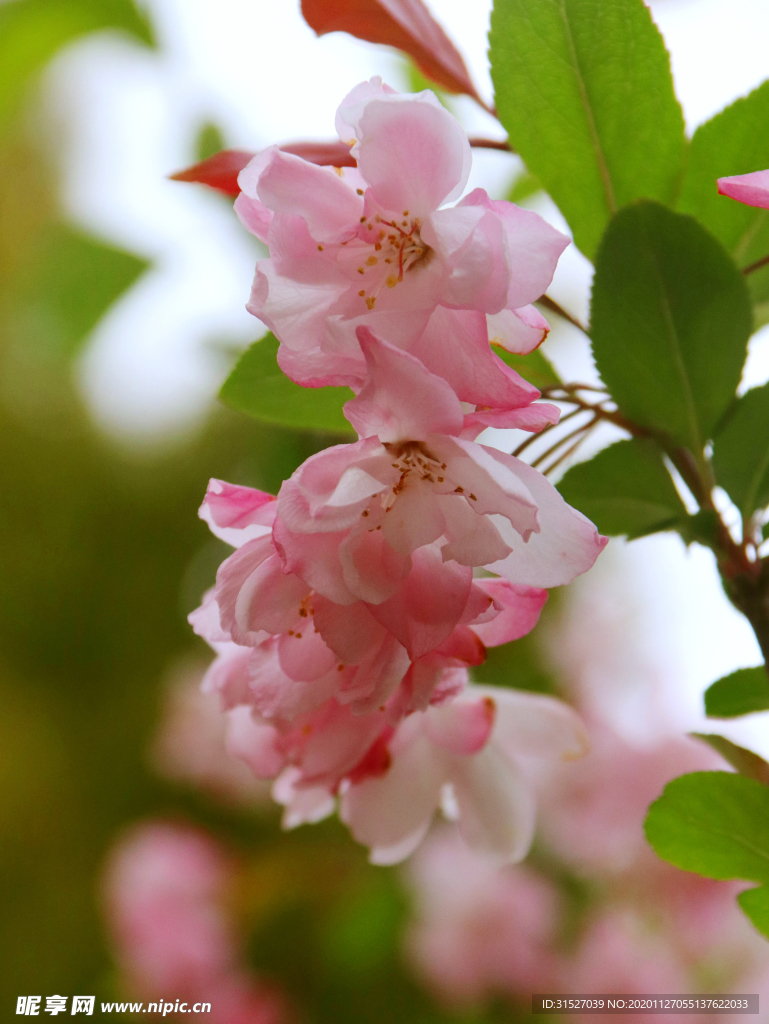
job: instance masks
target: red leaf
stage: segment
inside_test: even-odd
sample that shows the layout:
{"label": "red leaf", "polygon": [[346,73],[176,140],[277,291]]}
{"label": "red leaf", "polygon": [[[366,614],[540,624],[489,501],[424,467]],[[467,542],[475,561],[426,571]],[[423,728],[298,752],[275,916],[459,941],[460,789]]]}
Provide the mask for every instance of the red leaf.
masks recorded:
{"label": "red leaf", "polygon": [[318,36],[335,31],[344,31],[358,38],[375,43],[387,44],[405,52],[413,59],[424,75],[449,92],[467,94],[483,104],[474,87],[462,57],[444,31],[420,0],[301,0],[303,17]]}
{"label": "red leaf", "polygon": [[[237,178],[240,171],[254,156],[255,152],[236,150],[223,150],[209,158],[184,170],[171,175],[171,179],[179,181],[201,183],[230,196],[237,196],[240,190],[237,183]],[[320,141],[285,143],[278,148],[284,151],[301,157],[307,161],[320,165],[347,166],[356,166],[356,160],[351,156],[349,146],[341,141],[324,142]]]}
{"label": "red leaf", "polygon": [[238,150],[223,150],[201,162],[170,176],[173,180],[202,183],[227,195],[237,196],[240,190],[237,183],[237,178],[240,170],[248,164],[256,153]]}

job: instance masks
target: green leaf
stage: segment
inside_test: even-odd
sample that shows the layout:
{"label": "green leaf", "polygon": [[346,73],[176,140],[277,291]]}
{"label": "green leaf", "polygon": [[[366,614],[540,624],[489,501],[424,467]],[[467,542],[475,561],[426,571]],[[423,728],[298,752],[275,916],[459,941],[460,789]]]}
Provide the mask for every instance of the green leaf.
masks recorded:
{"label": "green leaf", "polygon": [[[693,215],[717,237],[741,267],[748,266],[769,252],[769,211],[748,206],[718,194],[716,182],[719,177],[738,175],[769,167],[769,82],[765,82],[746,97],[738,100],[697,129],[692,139],[689,160],[678,204],[680,210]],[[769,267],[750,276],[750,284],[756,301],[769,299]]]}
{"label": "green leaf", "polygon": [[769,504],[769,384],[748,391],[740,398],[715,437],[713,452],[713,465],[718,483],[723,486],[746,519],[756,510]]}
{"label": "green leaf", "polygon": [[51,355],[72,359],[112,303],[133,284],[149,265],[146,261],[87,236],[65,225],[53,225],[43,235],[37,250],[27,270],[27,278],[21,289],[19,304],[14,314],[16,330],[23,335],[28,335],[31,343],[40,345],[39,339],[44,339],[46,348]]}
{"label": "green leaf", "polygon": [[351,389],[343,387],[305,388],[296,384],[283,374],[276,361],[279,342],[269,332],[264,338],[251,345],[243,354],[222,387],[219,396],[226,405],[266,422],[295,428],[323,430],[338,433],[352,433],[352,428],[343,415],[342,408],[345,402],[354,397]]}
{"label": "green leaf", "polygon": [[704,695],[705,710],[708,717],[723,718],[732,718],[751,713],[769,710],[769,677],[764,666],[742,668],[718,680],[709,686]]}
{"label": "green leaf", "polygon": [[194,149],[196,163],[203,162],[218,153],[226,149],[226,141],[219,126],[212,122],[206,122],[200,126],[195,140]]}
{"label": "green leaf", "polygon": [[743,911],[756,928],[765,936],[769,938],[769,887],[762,886],[747,890],[738,895],[737,901]]}
{"label": "green leaf", "polygon": [[138,12],[131,0],[14,0],[0,4],[0,134],[26,96],[28,81],[40,71],[60,47],[77,37],[96,30],[108,28],[122,29],[148,44],[152,44],[152,34],[147,19]]}
{"label": "green leaf", "polygon": [[540,390],[550,387],[557,387],[562,383],[551,363],[539,348],[525,356],[511,353],[495,344],[494,351],[505,363],[516,371],[521,376]]}
{"label": "green leaf", "polygon": [[716,751],[738,772],[743,776],[752,779],[765,785],[769,785],[769,764],[757,754],[732,742],[728,738],[715,734],[691,733],[692,736],[703,741]]}
{"label": "green leaf", "polygon": [[661,36],[643,0],[496,0],[491,20],[490,53],[497,111],[513,146],[552,197],[571,226],[577,246],[592,259],[607,221],[616,210],[640,196],[672,202],[682,170],[685,144],[683,116],[673,90],[669,59]]}
{"label": "green leaf", "polygon": [[649,201],[640,201],[617,214],[610,224],[598,253],[593,290],[591,338],[598,371],[624,415],[631,421],[659,432],[699,454],[733,399],[741,375],[752,325],[750,303],[744,279],[718,241],[693,219]]}
{"label": "green leaf", "polygon": [[651,805],[645,823],[646,837],[659,856],[680,868],[716,879],[744,879],[764,883],[769,882],[769,788],[752,779],[728,772],[699,772],[682,776],[667,784],[660,798]]}
{"label": "green leaf", "polygon": [[633,439],[618,442],[602,450],[591,460],[572,467],[559,482],[558,489],[567,502],[577,508],[595,523],[600,533],[615,536],[625,535],[632,539],[666,528],[687,514],[664,463],[660,449],[652,441]]}

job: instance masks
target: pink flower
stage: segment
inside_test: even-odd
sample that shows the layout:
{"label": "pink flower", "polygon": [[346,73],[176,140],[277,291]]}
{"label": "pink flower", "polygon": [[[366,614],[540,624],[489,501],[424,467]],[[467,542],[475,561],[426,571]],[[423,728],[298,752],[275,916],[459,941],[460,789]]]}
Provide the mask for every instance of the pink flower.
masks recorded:
{"label": "pink flower", "polygon": [[[365,323],[402,348],[420,347],[420,357],[432,372],[439,374],[443,357],[469,365],[465,348],[478,348],[482,336],[486,377],[497,377],[497,388],[517,389],[514,408],[528,404],[536,393],[488,351],[486,314],[498,317],[494,327],[495,340],[514,351],[529,351],[544,339],[548,324],[530,305],[545,292],[567,239],[532,212],[491,199],[479,188],[452,207],[444,206],[461,196],[470,170],[471,150],[463,129],[430,92],[402,96],[375,78],[356,87],[341,104],[336,118],[340,138],[351,146],[358,168],[319,167],[274,147],[258,155],[240,174],[236,209],[245,226],[270,246],[271,259],[259,261],[249,307],[281,340],[279,359],[283,370],[300,384],[362,384],[366,368],[354,329]],[[488,406],[472,377],[463,383],[462,401]]]}
{"label": "pink flower", "polygon": [[354,782],[341,793],[340,815],[357,840],[371,848],[371,862],[390,865],[406,858],[424,838],[436,809],[441,805],[458,817],[460,832],[469,846],[500,863],[519,861],[528,852],[533,836],[535,810],[529,774],[533,765],[546,759],[580,757],[585,751],[585,738],[579,719],[566,705],[547,697],[509,690],[472,686],[451,701],[411,715],[400,724],[387,745],[391,759],[385,771]]}
{"label": "pink flower", "polygon": [[232,867],[221,849],[207,834],[191,828],[162,822],[151,822],[135,827],[124,836],[111,853],[104,881],[106,910],[117,961],[129,989],[150,1000],[209,1001],[220,1024],[277,1024],[286,1017],[280,998],[260,986],[240,967],[240,954],[233,929],[225,913],[225,896],[232,877]]}
{"label": "pink flower", "polygon": [[443,621],[446,637],[463,612],[474,567],[485,566],[516,584],[542,587],[561,586],[589,568],[606,543],[587,519],[566,504],[552,485],[538,472],[512,456],[460,438],[466,424],[460,403],[447,383],[411,356],[360,328],[359,335],[369,370],[365,386],[344,411],[364,439],[352,444],[333,447],[310,458],[281,487],[273,534],[286,571],[296,573],[331,601],[341,604],[365,601],[372,615],[417,657],[429,650],[420,639],[419,654],[395,625],[409,606],[409,623]]}
{"label": "pink flower", "polygon": [[[208,672],[204,688],[218,691],[226,708],[248,703],[266,720],[288,723],[316,708],[332,696],[361,713],[386,704],[401,683],[401,692],[391,711],[398,716],[428,705],[443,668],[482,663],[486,648],[521,637],[534,627],[547,594],[543,589],[496,580],[473,580],[471,568],[444,562],[440,546],[432,542],[415,553],[386,600],[376,607],[354,597],[350,604],[340,604],[313,588],[325,560],[333,565],[333,550],[315,543],[297,572],[287,571],[269,533],[244,542],[219,568],[216,586],[190,618],[194,628],[221,654]],[[225,530],[231,542],[237,544],[254,529],[252,513],[244,515],[240,526],[231,525],[244,506],[263,518],[268,505],[263,494],[213,481],[200,514],[220,536]]]}
{"label": "pink flower", "polygon": [[746,174],[719,178],[717,182],[719,194],[727,196],[747,205],[762,208],[769,208],[769,169]]}
{"label": "pink flower", "polygon": [[521,865],[501,868],[467,848],[453,829],[436,830],[407,865],[406,876],[415,897],[416,916],[407,933],[409,959],[443,1000],[456,1004],[481,1003],[486,995],[557,991],[561,976],[561,956],[557,951],[562,901],[555,885],[542,875]]}

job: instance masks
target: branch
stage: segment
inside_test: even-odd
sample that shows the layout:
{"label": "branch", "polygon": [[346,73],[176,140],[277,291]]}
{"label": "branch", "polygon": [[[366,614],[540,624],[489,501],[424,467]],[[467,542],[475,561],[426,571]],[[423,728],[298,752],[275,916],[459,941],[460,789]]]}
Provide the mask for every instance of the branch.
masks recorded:
{"label": "branch", "polygon": [[552,312],[556,314],[579,329],[583,333],[587,335],[588,331],[586,326],[582,324],[579,320],[567,311],[558,303],[546,294],[537,299],[537,303]]}
{"label": "branch", "polygon": [[751,274],[769,263],[769,254],[768,254],[747,267],[742,269],[742,274],[746,276]]}
{"label": "branch", "polygon": [[[469,141],[472,148],[482,148],[499,150],[512,153],[516,152],[510,145],[509,140],[496,140],[479,137],[470,137]],[[490,108],[484,108],[488,110]]]}

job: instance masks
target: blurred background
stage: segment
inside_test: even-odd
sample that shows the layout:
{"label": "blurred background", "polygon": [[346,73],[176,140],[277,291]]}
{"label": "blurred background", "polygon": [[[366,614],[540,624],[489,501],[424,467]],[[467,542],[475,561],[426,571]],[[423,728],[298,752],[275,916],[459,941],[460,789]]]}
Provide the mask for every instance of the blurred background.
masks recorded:
{"label": "blurred background", "polygon": [[[224,146],[251,149],[297,138],[332,138],[334,108],[352,85],[377,73],[402,90],[417,84],[412,70],[396,53],[337,34],[317,39],[290,0],[0,0],[0,746],[0,1000],[10,1018],[18,995],[94,994],[101,1000],[213,998],[216,1022],[495,1022],[524,1020],[534,991],[769,992],[769,949],[734,906],[734,885],[701,880],[658,862],[642,840],[641,819],[666,780],[688,770],[721,766],[716,755],[683,735],[704,726],[701,693],[717,676],[761,660],[750,629],[721,594],[710,554],[668,535],[611,544],[593,572],[551,600],[534,635],[490,653],[481,681],[561,694],[581,708],[594,737],[591,757],[542,783],[542,829],[527,864],[498,872],[472,857],[444,823],[404,868],[374,868],[336,820],[285,833],[266,789],[225,756],[216,710],[196,689],[210,654],[185,623],[227,550],[195,516],[210,476],[274,491],[302,460],[334,439],[266,426],[219,406],[214,397],[240,351],[264,330],[244,309],[259,245],[239,225],[225,197],[167,176]],[[658,0],[651,8],[671,52],[678,92],[690,129],[768,77],[769,7],[761,0]],[[485,36],[491,3],[431,0],[429,7],[459,45],[482,93],[490,99]],[[483,184],[494,198],[513,197],[565,227],[511,154],[478,150],[468,190]],[[545,350],[565,379],[596,377],[580,332],[557,323]],[[591,267],[569,250],[550,294],[580,317],[587,314]],[[731,739],[769,755],[766,714],[723,727]],[[500,138],[500,126],[467,98],[448,103],[470,132]],[[769,336],[764,328],[753,340],[743,388],[769,380]],[[500,431],[491,441],[512,448]]]}

